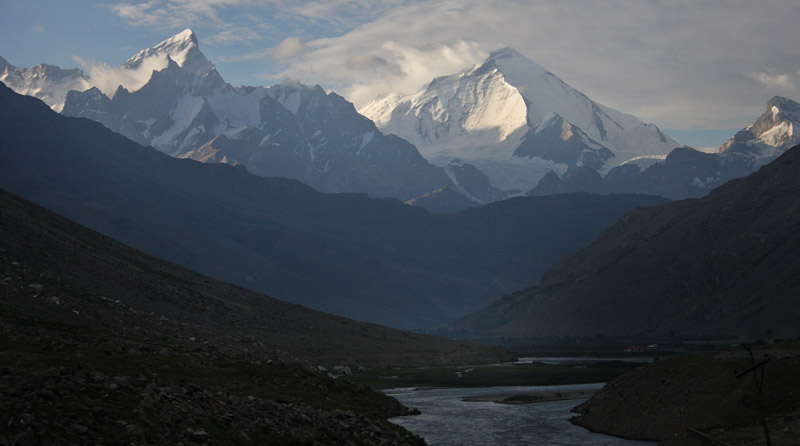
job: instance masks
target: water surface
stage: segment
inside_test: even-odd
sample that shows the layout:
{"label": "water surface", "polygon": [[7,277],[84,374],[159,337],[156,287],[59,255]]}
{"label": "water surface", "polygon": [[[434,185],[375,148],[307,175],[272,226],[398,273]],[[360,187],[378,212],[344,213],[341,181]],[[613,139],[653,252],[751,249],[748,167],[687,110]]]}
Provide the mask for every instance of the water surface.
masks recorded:
{"label": "water surface", "polygon": [[547,390],[560,391],[583,390],[592,391],[600,389],[604,384],[581,384],[579,385],[502,387],[441,389],[395,389],[384,391],[407,406],[418,409],[423,413],[417,416],[397,417],[390,420],[423,437],[429,446],[444,445],[587,445],[614,446],[651,445],[655,443],[631,441],[594,433],[572,424],[568,420],[573,415],[570,410],[585,400],[572,400],[520,405],[499,404],[492,402],[466,402],[461,400],[468,396],[523,393]]}

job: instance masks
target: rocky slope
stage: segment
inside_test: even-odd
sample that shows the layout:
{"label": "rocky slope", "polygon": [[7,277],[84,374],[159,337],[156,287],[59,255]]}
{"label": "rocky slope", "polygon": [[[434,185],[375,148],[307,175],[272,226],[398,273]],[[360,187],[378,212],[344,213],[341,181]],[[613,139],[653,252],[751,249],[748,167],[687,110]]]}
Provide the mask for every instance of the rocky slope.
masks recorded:
{"label": "rocky slope", "polygon": [[409,411],[391,398],[325,375],[320,366],[381,367],[392,365],[508,359],[508,354],[499,349],[422,336],[326,315],[216,281],[140,253],[0,190],[0,351],[0,443],[5,444],[123,443],[152,444],[285,444],[292,441],[310,444],[420,444],[419,440],[385,421],[387,417],[405,414]]}
{"label": "rocky slope", "polygon": [[[232,356],[259,355],[261,360],[271,355],[279,360],[281,350],[303,360],[326,366],[345,365],[355,368],[362,365],[377,367],[504,361],[510,359],[509,354],[500,348],[479,346],[401,331],[329,315],[217,281],[139,252],[3,191],[0,198],[2,208],[0,248],[6,257],[43,276],[38,280],[33,272],[28,273],[28,280],[41,285],[31,287],[16,282],[22,301],[6,302],[14,312],[33,314],[100,331],[116,331],[153,342],[167,338],[171,344],[222,352]],[[42,285],[46,279],[59,290]],[[35,293],[38,298],[25,303]],[[27,304],[38,308],[34,313]]]}
{"label": "rocky slope", "polygon": [[800,287],[797,265],[800,242],[796,229],[800,224],[800,147],[795,147],[754,174],[727,183],[700,200],[686,200],[659,206],[633,210],[584,249],[557,262],[544,274],[539,287],[516,293],[499,300],[483,311],[463,319],[451,326],[451,332],[488,337],[511,337],[675,334],[685,336],[741,336],[755,338],[770,336],[795,336],[799,335],[800,307],[796,297]]}
{"label": "rocky slope", "polygon": [[434,215],[392,199],[375,200],[356,194],[322,194],[294,180],[250,176],[243,168],[171,158],[153,149],[142,147],[90,120],[62,117],[34,98],[17,95],[4,87],[0,91],[0,186],[145,252],[206,274],[320,310],[400,327],[433,327],[480,308],[499,295],[535,283],[546,265],[568,252],[576,250],[632,207],[663,201],[651,197],[591,197],[580,199],[581,206],[571,206],[571,196],[545,200],[533,198],[512,201],[506,215],[491,212],[507,209],[506,205],[452,216]]}
{"label": "rocky slope", "polygon": [[[747,352],[739,351],[713,355],[701,355],[663,360],[612,380],[598,393],[574,410],[580,415],[573,418],[573,422],[594,431],[633,439],[657,441],[664,445],[702,445],[717,441],[730,445],[754,445],[765,444],[760,405],[752,373],[738,376],[752,367]],[[772,445],[800,444],[800,390],[796,378],[800,370],[800,353],[796,342],[793,349],[777,344],[772,348],[754,351],[756,364],[768,359],[764,367],[757,370],[759,379],[764,374],[762,393]]]}

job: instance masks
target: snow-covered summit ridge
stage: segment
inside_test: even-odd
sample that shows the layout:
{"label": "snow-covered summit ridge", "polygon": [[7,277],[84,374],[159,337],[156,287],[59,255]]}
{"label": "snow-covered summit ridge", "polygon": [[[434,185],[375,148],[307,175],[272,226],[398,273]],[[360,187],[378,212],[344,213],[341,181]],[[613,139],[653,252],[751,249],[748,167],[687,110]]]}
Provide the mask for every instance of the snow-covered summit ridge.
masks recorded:
{"label": "snow-covered summit ridge", "polygon": [[185,29],[185,30],[173,36],[150,48],[141,51],[126,61],[123,66],[130,69],[137,69],[146,60],[152,58],[164,58],[168,57],[174,61],[178,66],[201,76],[206,74],[210,71],[215,69],[213,64],[206,58],[200,50],[197,37],[191,29]]}
{"label": "snow-covered summit ridge", "polygon": [[550,72],[532,60],[524,56],[514,49],[509,47],[506,47],[501,49],[491,52],[489,58],[485,61],[483,65],[493,64],[502,72],[504,76],[509,76],[513,77],[518,74],[524,77],[547,75]]}

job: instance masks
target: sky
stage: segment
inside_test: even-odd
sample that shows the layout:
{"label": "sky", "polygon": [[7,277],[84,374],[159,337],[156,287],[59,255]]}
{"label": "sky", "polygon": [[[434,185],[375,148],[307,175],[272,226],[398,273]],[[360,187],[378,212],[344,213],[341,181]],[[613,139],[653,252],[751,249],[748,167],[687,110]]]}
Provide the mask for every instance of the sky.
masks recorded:
{"label": "sky", "polygon": [[679,142],[696,147],[716,147],[765,111],[766,101],[776,94],[800,101],[800,2],[794,0],[375,0],[137,0],[117,2],[103,0],[13,1],[0,2],[0,55],[14,66],[27,67],[43,63],[89,71],[96,66],[118,66],[138,51],[151,46],[189,27],[196,32],[203,53],[213,62],[224,79],[234,85],[268,85],[290,79],[336,91],[359,106],[380,95],[393,92],[412,93],[436,76],[451,74],[478,64],[492,51],[510,45],[595,101],[658,125]]}

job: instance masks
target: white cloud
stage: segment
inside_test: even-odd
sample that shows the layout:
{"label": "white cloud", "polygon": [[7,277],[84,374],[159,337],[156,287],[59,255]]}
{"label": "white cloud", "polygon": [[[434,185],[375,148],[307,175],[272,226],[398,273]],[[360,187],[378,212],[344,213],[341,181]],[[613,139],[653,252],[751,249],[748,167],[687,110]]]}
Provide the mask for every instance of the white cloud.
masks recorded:
{"label": "white cloud", "polygon": [[123,66],[113,67],[103,62],[89,61],[76,56],[72,58],[88,74],[91,84],[99,89],[105,94],[112,98],[119,86],[122,86],[130,91],[136,90],[142,87],[152,76],[152,72],[164,69],[167,65],[167,55],[163,54],[146,58],[138,65],[136,69],[128,69]]}
{"label": "white cloud", "polygon": [[233,28],[222,31],[203,40],[203,44],[216,45],[220,45],[237,43],[239,44],[248,42],[259,39],[259,34],[245,27],[233,27]]}
{"label": "white cloud", "polygon": [[795,82],[789,74],[784,73],[775,75],[765,72],[758,72],[756,73],[748,73],[748,75],[770,89],[781,91],[788,91],[790,92],[795,90]]}
{"label": "white cloud", "polygon": [[349,99],[360,105],[388,92],[412,93],[423,85],[437,77],[454,73],[466,66],[473,65],[486,56],[475,42],[458,41],[447,44],[440,44],[417,47],[405,45],[392,41],[384,43],[375,54],[354,56],[346,60],[345,67],[350,79],[358,80],[345,91]]}
{"label": "white cloud", "polygon": [[[225,21],[220,18],[219,11],[225,8],[239,6],[249,6],[259,4],[258,0],[149,0],[145,2],[112,4],[105,6],[130,26],[137,27],[170,28],[192,26],[211,23],[221,26],[226,25]],[[265,4],[270,2],[260,2]]]}
{"label": "white cloud", "polygon": [[[212,45],[226,45],[226,51],[213,57],[217,63],[261,60],[269,67],[273,59],[281,63],[259,77],[273,81],[292,78],[334,89],[358,104],[391,91],[412,92],[436,76],[454,73],[481,61],[491,50],[510,45],[599,102],[667,128],[729,128],[747,125],[779,87],[784,94],[798,93],[800,60],[796,29],[800,14],[795,0],[704,0],[639,1],[619,0],[536,0],[341,0],[136,0],[107,7],[130,26],[177,30],[187,27],[204,27]],[[238,73],[239,82],[259,82],[251,73]],[[229,65],[224,68],[234,73],[237,66]]]}
{"label": "white cloud", "polygon": [[32,26],[31,30],[35,32],[40,34],[45,32],[45,29],[43,25],[42,25],[38,22],[37,22]]}
{"label": "white cloud", "polygon": [[273,80],[290,77],[332,88],[359,104],[381,93],[414,90],[437,75],[449,74],[475,64],[494,49],[510,45],[599,102],[667,128],[727,128],[745,125],[761,112],[770,94],[765,87],[758,87],[743,73],[764,71],[764,67],[772,67],[781,74],[800,70],[800,51],[796,44],[796,23],[800,18],[800,10],[791,1],[767,0],[755,3],[742,0],[674,0],[669,2],[612,0],[539,1],[511,0],[433,0],[416,2],[382,2],[385,9],[374,19],[337,37],[307,41],[309,52],[301,58],[293,59],[287,70],[269,77]]}
{"label": "white cloud", "polygon": [[135,26],[156,26],[169,17],[166,10],[159,8],[162,4],[161,0],[149,0],[148,2],[138,3],[123,3],[115,5],[108,5],[107,7],[118,16],[123,19],[129,24]]}
{"label": "white cloud", "polygon": [[274,59],[281,62],[285,62],[303,55],[307,52],[308,48],[298,37],[288,37],[271,49],[271,55]]}

